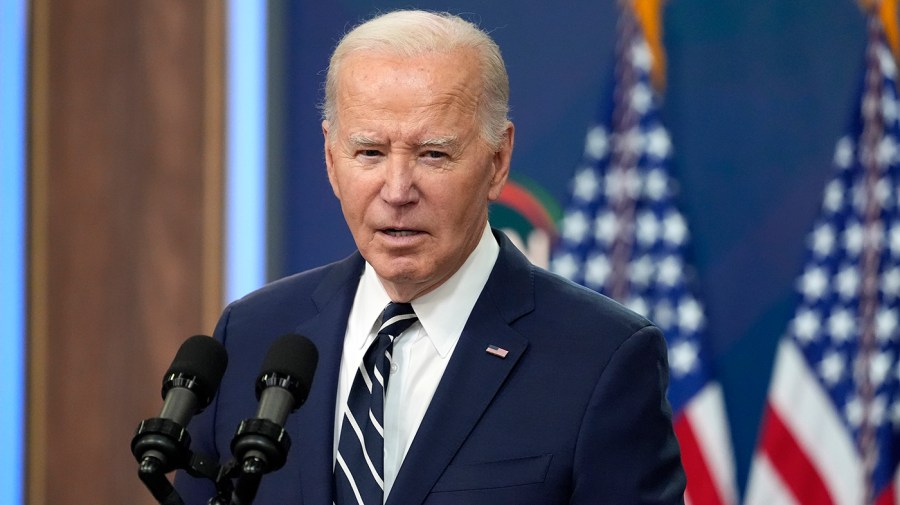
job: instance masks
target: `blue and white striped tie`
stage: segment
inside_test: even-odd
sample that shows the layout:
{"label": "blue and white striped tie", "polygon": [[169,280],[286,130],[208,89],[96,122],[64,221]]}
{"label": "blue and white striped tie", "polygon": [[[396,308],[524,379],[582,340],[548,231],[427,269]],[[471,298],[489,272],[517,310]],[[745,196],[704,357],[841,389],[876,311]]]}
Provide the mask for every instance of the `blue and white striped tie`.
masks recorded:
{"label": "blue and white striped tie", "polygon": [[384,444],[383,431],[384,399],[390,372],[392,348],[394,339],[416,322],[417,317],[409,303],[392,303],[387,304],[383,314],[382,323],[377,336],[366,352],[351,387],[342,424],[334,472],[336,505],[382,505],[384,497],[383,468]]}

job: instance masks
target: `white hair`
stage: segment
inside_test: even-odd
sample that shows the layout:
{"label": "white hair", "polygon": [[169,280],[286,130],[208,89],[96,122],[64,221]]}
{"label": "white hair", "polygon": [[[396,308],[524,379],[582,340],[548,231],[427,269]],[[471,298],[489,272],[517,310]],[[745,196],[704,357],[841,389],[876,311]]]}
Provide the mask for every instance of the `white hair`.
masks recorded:
{"label": "white hair", "polygon": [[359,25],[346,34],[337,45],[331,57],[326,77],[324,103],[322,107],[323,118],[331,125],[330,131],[337,129],[336,107],[338,79],[341,66],[346,56],[357,51],[376,51],[408,57],[431,53],[446,53],[465,48],[474,49],[479,60],[483,99],[479,101],[477,112],[481,127],[481,137],[492,148],[497,149],[506,135],[509,107],[509,85],[507,72],[498,46],[488,34],[472,23],[452,14],[410,10],[402,10],[380,15]]}

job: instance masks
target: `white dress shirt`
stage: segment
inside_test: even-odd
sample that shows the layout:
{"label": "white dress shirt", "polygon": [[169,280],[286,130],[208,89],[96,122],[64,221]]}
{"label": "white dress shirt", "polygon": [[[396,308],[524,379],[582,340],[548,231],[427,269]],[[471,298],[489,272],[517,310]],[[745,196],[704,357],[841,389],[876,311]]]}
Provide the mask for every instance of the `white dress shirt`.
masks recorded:
{"label": "white dress shirt", "polygon": [[[467,320],[492,270],[499,253],[499,247],[488,226],[486,226],[479,243],[458,271],[433,291],[411,301],[419,321],[395,339],[393,346],[393,364],[386,392],[384,428],[384,497],[387,498],[402,463],[440,381]],[[383,308],[391,301],[370,264],[366,263],[349,317],[344,343],[338,387],[334,428],[334,454],[336,455],[347,398],[359,365],[367,348],[376,337]]]}

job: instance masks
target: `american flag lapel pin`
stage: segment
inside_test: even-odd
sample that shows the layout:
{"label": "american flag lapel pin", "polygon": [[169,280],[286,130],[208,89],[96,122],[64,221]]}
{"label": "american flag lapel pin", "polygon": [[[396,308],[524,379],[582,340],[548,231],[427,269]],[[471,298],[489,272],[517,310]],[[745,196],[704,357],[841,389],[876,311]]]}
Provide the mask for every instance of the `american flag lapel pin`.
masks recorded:
{"label": "american flag lapel pin", "polygon": [[486,349],[487,353],[501,358],[505,358],[508,354],[507,350],[494,345],[489,345]]}

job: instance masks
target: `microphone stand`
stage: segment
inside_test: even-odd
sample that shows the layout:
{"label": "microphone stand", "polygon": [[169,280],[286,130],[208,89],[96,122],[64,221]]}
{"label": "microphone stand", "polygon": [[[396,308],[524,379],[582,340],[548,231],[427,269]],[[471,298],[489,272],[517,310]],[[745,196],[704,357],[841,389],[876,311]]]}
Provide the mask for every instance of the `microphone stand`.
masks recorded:
{"label": "microphone stand", "polygon": [[[284,465],[291,443],[289,435],[279,424],[264,418],[253,418],[242,421],[232,441],[231,447],[234,457],[222,467],[217,482],[218,495],[210,500],[209,505],[251,505],[256,496],[263,475],[278,470]],[[236,485],[232,488],[230,479],[237,479]]]}
{"label": "microphone stand", "polygon": [[180,496],[165,476],[165,472],[161,471],[162,465],[160,461],[154,457],[148,456],[141,462],[137,475],[160,505],[184,505]]}
{"label": "microphone stand", "polygon": [[132,453],[139,462],[138,476],[160,505],[184,505],[183,501],[166,476],[168,472],[178,469],[185,469],[191,476],[211,479],[218,485],[219,464],[212,458],[192,452],[189,448],[190,444],[190,435],[184,427],[170,419],[158,417],[141,421],[131,442]]}
{"label": "microphone stand", "polygon": [[[253,463],[239,465],[236,459],[232,458],[221,470],[220,479],[217,483],[217,495],[209,500],[208,505],[250,505],[255,498],[263,474],[262,467]],[[232,483],[232,479],[237,479],[236,486]]]}

